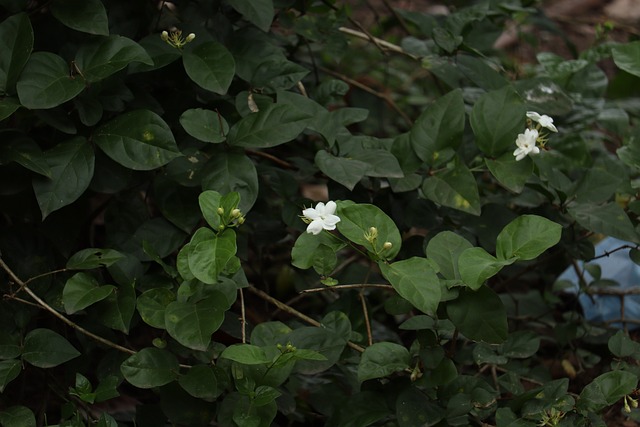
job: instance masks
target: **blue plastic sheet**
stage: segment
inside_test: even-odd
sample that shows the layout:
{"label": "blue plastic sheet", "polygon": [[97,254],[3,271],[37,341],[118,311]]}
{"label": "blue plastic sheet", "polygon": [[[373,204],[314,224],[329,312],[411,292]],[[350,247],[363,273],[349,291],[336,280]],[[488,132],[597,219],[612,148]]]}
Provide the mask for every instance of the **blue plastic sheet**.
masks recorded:
{"label": "blue plastic sheet", "polygon": [[[612,280],[620,284],[613,289],[622,290],[640,287],[640,266],[634,263],[629,257],[629,247],[612,253],[611,252],[626,245],[635,248],[636,244],[613,238],[608,236],[595,246],[595,257],[609,253],[609,255],[588,262],[587,264],[596,264],[600,266],[602,279]],[[583,292],[579,296],[579,301],[583,309],[585,319],[591,322],[598,323],[608,322],[621,318],[621,301],[619,296],[605,295],[588,295]],[[624,320],[640,320],[640,295],[624,295]],[[571,282],[572,286],[564,291],[578,293],[580,287],[578,275],[571,265],[556,279]],[[595,280],[583,267],[583,262],[579,262],[580,268],[583,272],[583,276],[587,284]],[[637,329],[640,325],[632,323],[626,323],[627,329]],[[612,326],[622,328],[622,323],[613,323]]]}

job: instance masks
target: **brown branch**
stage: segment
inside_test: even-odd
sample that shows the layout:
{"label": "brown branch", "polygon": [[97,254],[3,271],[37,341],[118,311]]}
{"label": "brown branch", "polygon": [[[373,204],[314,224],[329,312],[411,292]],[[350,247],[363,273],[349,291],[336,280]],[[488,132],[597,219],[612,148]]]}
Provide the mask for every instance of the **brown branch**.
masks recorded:
{"label": "brown branch", "polygon": [[241,331],[242,343],[246,345],[246,317],[245,304],[243,292],[242,288],[240,288],[239,291],[241,307]]}
{"label": "brown branch", "polygon": [[297,170],[298,168],[291,164],[275,156],[265,152],[247,149],[245,149],[245,152],[250,155],[261,157],[265,158],[273,162],[286,169],[293,170]]}
{"label": "brown branch", "polygon": [[[404,55],[414,60],[419,60],[420,58],[406,51],[401,47],[387,41],[373,37],[377,42],[385,51],[389,51],[400,54]],[[341,32],[363,40],[370,40],[371,38],[365,33],[358,31],[345,27],[340,27],[338,30]]]}
{"label": "brown branch", "polygon": [[[318,327],[322,327],[321,323],[315,320],[293,308],[274,298],[265,292],[253,286],[248,286],[248,290],[264,300],[276,306],[281,310],[298,318],[314,326]],[[360,352],[364,352],[364,348],[350,341],[347,341],[347,345],[353,349]]]}
{"label": "brown branch", "polygon": [[373,345],[373,340],[370,320],[367,307],[366,300],[364,296],[364,289],[359,292],[359,297],[362,307],[365,324],[367,333],[368,343],[369,346]]}
{"label": "brown branch", "polygon": [[393,286],[386,284],[349,284],[347,285],[338,285],[327,287],[317,288],[313,288],[300,291],[301,294],[310,293],[321,292],[335,290],[353,289],[370,288],[378,288],[382,289],[393,290]]}
{"label": "brown branch", "polygon": [[[365,34],[366,34],[369,40],[384,54],[386,54],[386,52],[379,43],[377,39],[372,35],[357,21],[350,17],[348,17],[348,20]],[[338,7],[326,0],[322,0],[322,3],[329,7],[335,11],[339,11]]]}

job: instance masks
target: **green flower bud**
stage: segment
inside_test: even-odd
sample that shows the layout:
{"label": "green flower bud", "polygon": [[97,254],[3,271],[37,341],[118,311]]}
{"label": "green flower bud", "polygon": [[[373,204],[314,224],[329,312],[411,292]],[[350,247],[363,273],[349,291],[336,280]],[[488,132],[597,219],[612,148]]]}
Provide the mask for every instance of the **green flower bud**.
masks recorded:
{"label": "green flower bud", "polygon": [[241,216],[241,212],[238,208],[232,210],[231,215],[232,218],[237,218]]}
{"label": "green flower bud", "polygon": [[161,39],[166,42],[169,40],[169,35],[167,31],[162,31],[161,35]]}
{"label": "green flower bud", "polygon": [[191,33],[186,37],[185,42],[188,43],[194,40],[196,36],[194,33]]}
{"label": "green flower bud", "polygon": [[387,241],[386,241],[383,246],[384,251],[385,250],[388,250],[392,248],[393,244],[391,242]]}
{"label": "green flower bud", "polygon": [[220,207],[217,210],[218,215],[223,215],[224,213],[224,208]]}

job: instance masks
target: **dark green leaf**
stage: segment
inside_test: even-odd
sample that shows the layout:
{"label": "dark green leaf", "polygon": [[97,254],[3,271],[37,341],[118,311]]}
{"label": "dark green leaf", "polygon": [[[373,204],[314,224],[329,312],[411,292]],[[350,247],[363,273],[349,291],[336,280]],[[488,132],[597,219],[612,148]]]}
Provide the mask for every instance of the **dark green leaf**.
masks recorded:
{"label": "dark green leaf", "polygon": [[10,131],[0,133],[4,142],[0,147],[0,163],[5,164],[13,161],[32,171],[44,176],[48,178],[52,178],[52,172],[45,155],[35,141],[23,134]]}
{"label": "dark green leaf", "polygon": [[92,147],[84,137],[77,137],[57,145],[46,152],[46,160],[51,172],[51,179],[40,177],[33,177],[33,187],[44,220],[50,213],[70,204],[77,200],[89,186],[94,173],[95,156]]}
{"label": "dark green leaf", "polygon": [[457,89],[440,98],[434,103],[426,108],[417,120],[411,129],[410,138],[412,146],[418,157],[429,164],[434,164],[439,156],[439,151],[448,148],[455,150],[461,143],[465,125],[465,116],[464,103],[461,90]]}
{"label": "dark green leaf", "polygon": [[240,202],[238,207],[244,215],[251,209],[257,198],[259,186],[257,172],[254,163],[246,155],[232,152],[225,151],[217,154],[207,163],[202,181],[202,186],[203,190],[214,190],[222,194],[228,194],[236,191],[240,197]]}
{"label": "dark green leaf", "polygon": [[121,366],[121,371],[127,381],[136,387],[145,389],[162,386],[171,382],[177,378],[179,366],[178,362],[173,353],[155,348],[149,347],[141,350],[124,361]]}
{"label": "dark green leaf", "polygon": [[640,78],[640,41],[631,42],[616,46],[612,49],[613,59],[616,65],[621,69]]}
{"label": "dark green leaf", "polygon": [[631,372],[623,371],[612,371],[601,375],[596,378],[584,388],[580,394],[577,404],[579,410],[591,412],[596,412],[615,403],[626,395],[631,394],[636,387],[638,382],[637,376]]}
{"label": "dark green leaf", "polygon": [[219,274],[223,271],[229,261],[236,254],[236,235],[233,230],[227,229],[221,234],[201,241],[191,242],[192,246],[189,252],[188,261],[190,270],[193,275],[204,283],[213,284],[217,283]]}
{"label": "dark green leaf", "polygon": [[136,296],[133,284],[120,284],[114,293],[109,294],[109,296],[94,306],[89,312],[96,316],[99,322],[112,329],[121,331],[126,334],[129,332],[129,326],[135,310],[136,302]]}
{"label": "dark green leaf", "polygon": [[33,329],[26,335],[24,343],[24,348],[22,356],[23,360],[34,366],[41,368],[49,368],[57,366],[81,355],[65,338],[51,330],[47,329]]}
{"label": "dark green leaf", "polygon": [[526,183],[532,175],[534,164],[528,156],[518,162],[510,151],[495,159],[485,158],[485,162],[491,173],[498,181],[502,185],[509,190],[518,193],[522,192]]}
{"label": "dark green leaf", "polygon": [[507,337],[507,317],[505,308],[500,298],[491,289],[486,286],[482,286],[476,291],[466,290],[461,292],[458,298],[447,303],[447,314],[449,318],[465,337],[477,341],[483,341],[488,343],[497,344],[504,342]]}
{"label": "dark green leaf", "polygon": [[476,215],[480,215],[481,211],[480,197],[478,191],[478,186],[473,175],[464,163],[456,161],[454,166],[438,172],[423,181],[422,190],[426,198],[439,204]]}
{"label": "dark green leaf", "polygon": [[314,235],[307,233],[303,233],[298,238],[295,243],[291,253],[292,265],[301,269],[307,269],[313,266],[316,258],[315,253],[320,246],[330,247],[334,253],[343,248],[346,244],[339,241],[324,233],[318,235]]}
{"label": "dark green leaf", "polygon": [[186,73],[196,84],[205,89],[221,95],[226,94],[235,73],[235,64],[232,54],[221,44],[214,41],[209,41],[198,45],[194,48],[185,50],[183,57],[183,62]]}
{"label": "dark green leaf", "polygon": [[25,66],[16,86],[20,103],[28,109],[47,109],[55,107],[75,97],[85,89],[85,80],[78,75],[70,75],[69,66],[61,57],[49,52],[36,52],[31,55]]}
{"label": "dark green leaf", "polygon": [[526,110],[520,98],[509,85],[501,89],[490,92],[482,96],[475,104],[472,111],[470,120],[472,128],[476,138],[476,145],[486,154],[492,156],[499,156],[508,150],[516,148],[515,142],[518,134],[524,132],[525,116]]}
{"label": "dark green leaf", "polygon": [[96,279],[85,273],[78,273],[68,279],[64,287],[62,297],[63,303],[67,314],[72,314],[96,303],[106,298],[115,290],[115,286],[110,285],[100,286]]}
{"label": "dark green leaf", "polygon": [[473,247],[465,250],[459,255],[458,262],[458,269],[460,273],[460,277],[465,284],[472,289],[476,290],[482,286],[486,280],[498,273],[505,265],[512,264],[516,259],[499,260],[488,253],[482,248],[478,247]]}
{"label": "dark green leaf", "polygon": [[430,262],[426,259],[418,257],[414,257],[409,259],[395,262],[391,264],[381,263],[379,265],[384,276],[401,296],[409,301],[417,308],[427,314],[434,314],[440,302],[441,292],[440,282]]}
{"label": "dark green leaf", "polygon": [[460,279],[460,275],[458,265],[458,259],[461,253],[472,247],[471,243],[463,237],[447,230],[439,233],[430,240],[427,246],[426,251],[427,258],[437,263],[440,269],[440,273],[447,279]]}
{"label": "dark green leaf", "polygon": [[635,355],[635,359],[640,358],[640,343],[637,342],[631,339],[628,334],[620,330],[616,334],[611,337],[608,342],[608,347],[611,352],[617,357],[622,358],[631,356]]}
{"label": "dark green leaf", "polygon": [[470,80],[479,87],[488,91],[499,89],[509,84],[509,81],[482,59],[469,55],[465,54],[463,55],[458,55],[456,59],[456,64],[465,77]]}
{"label": "dark green leaf", "polygon": [[173,159],[181,156],[173,135],[169,127],[159,115],[147,110],[139,110],[123,114],[98,128],[93,135],[93,141],[111,158],[125,167],[136,170],[151,170],[164,165]]}
{"label": "dark green leaf", "polygon": [[[18,377],[22,369],[21,364],[19,360],[11,359],[13,360],[6,360],[0,361],[0,393],[2,393],[7,385],[13,380]],[[0,420],[2,419],[0,415]]]}
{"label": "dark green leaf", "polygon": [[0,359],[12,359],[18,357],[22,353],[21,344],[18,336],[9,333],[5,331],[0,331]]}
{"label": "dark green leaf", "polygon": [[0,100],[0,121],[1,121],[12,115],[16,111],[20,108],[20,104],[17,98],[10,97],[6,97]]}
{"label": "dark green leaf", "polygon": [[255,345],[247,344],[235,344],[228,347],[221,353],[220,357],[232,360],[244,364],[249,365],[262,364],[271,362],[271,358],[268,357],[263,349]]}
{"label": "dark green leaf", "polygon": [[[11,94],[15,93],[15,86],[19,76],[29,57],[32,51],[34,39],[33,30],[28,15],[23,13],[12,16],[4,20],[0,25],[0,94],[4,93]],[[0,120],[3,118],[0,109]]]}
{"label": "dark green leaf", "polygon": [[[338,208],[336,214],[342,219],[337,224],[337,228],[346,238],[355,243],[363,246],[372,253],[381,258],[388,259],[394,258],[400,250],[402,240],[398,228],[390,217],[383,211],[375,205],[367,204],[351,204],[342,202],[338,204]],[[372,244],[364,235],[369,234],[371,227],[375,227],[377,232],[377,237]],[[391,247],[387,249],[384,246],[386,242],[391,243]]]}
{"label": "dark green leaf", "polygon": [[213,367],[205,365],[195,365],[188,370],[187,373],[179,378],[179,385],[192,396],[198,398],[210,401],[214,400],[220,393],[218,389],[217,378]]}
{"label": "dark green leaf", "polygon": [[230,144],[236,146],[256,148],[264,148],[273,147],[290,141],[296,138],[307,126],[312,118],[305,113],[300,111],[290,104],[272,104],[258,112],[252,113],[238,121],[230,130],[227,138]]}
{"label": "dark green leaf", "polygon": [[217,143],[224,142],[229,131],[229,127],[225,119],[218,112],[199,108],[185,111],[180,117],[180,123],[188,134],[201,141],[213,143]]}
{"label": "dark green leaf", "polygon": [[36,420],[34,415],[31,410],[23,406],[12,406],[0,412],[0,423],[4,427],[36,427]]}
{"label": "dark green leaf", "polygon": [[175,300],[175,295],[171,290],[164,288],[155,288],[143,292],[137,299],[137,309],[143,321],[152,327],[163,329],[165,328],[165,311],[168,305]]}
{"label": "dark green leaf", "polygon": [[202,351],[206,350],[210,343],[212,334],[220,327],[224,319],[224,313],[227,307],[226,299],[216,292],[215,296],[206,298],[195,303],[175,301],[170,303],[166,308],[165,313],[165,326],[168,333],[181,344],[192,349]]}
{"label": "dark green leaf", "polygon": [[108,20],[107,13],[101,0],[54,0],[51,5],[51,12],[55,18],[68,27],[78,31],[105,36],[109,34]]}
{"label": "dark green leaf", "polygon": [[509,260],[513,258],[517,258],[521,260],[530,260],[536,258],[546,250],[557,244],[560,239],[562,231],[562,226],[543,217],[532,215],[522,215],[511,222],[501,231],[496,240],[496,255],[501,260]]}
{"label": "dark green leaf", "polygon": [[109,76],[124,68],[132,62],[141,62],[150,65],[154,63],[147,53],[142,47],[132,40],[121,36],[113,35],[108,37],[103,37],[97,38],[81,46],[76,55],[76,65],[84,78],[91,82],[96,82]]}
{"label": "dark green leaf", "polygon": [[324,150],[320,150],[316,153],[315,162],[319,169],[330,178],[343,185],[351,191],[355,186],[364,176],[371,166],[359,160],[342,157],[337,157]]}
{"label": "dark green leaf", "polygon": [[640,240],[629,218],[623,209],[615,203],[608,203],[603,205],[599,205],[587,203],[581,204],[576,203],[569,206],[567,209],[570,215],[582,226],[591,231],[629,241],[640,241]]}
{"label": "dark green leaf", "polygon": [[381,378],[402,370],[409,368],[410,357],[409,352],[404,346],[389,342],[378,342],[366,348],[362,356],[358,369],[358,380],[362,382],[370,379]]}
{"label": "dark green leaf", "polygon": [[274,15],[274,9],[273,0],[228,0],[229,4],[249,21],[265,32],[268,32]]}
{"label": "dark green leaf", "polygon": [[77,252],[67,261],[66,268],[70,270],[92,269],[109,266],[124,258],[124,255],[115,250],[111,249],[87,248]]}

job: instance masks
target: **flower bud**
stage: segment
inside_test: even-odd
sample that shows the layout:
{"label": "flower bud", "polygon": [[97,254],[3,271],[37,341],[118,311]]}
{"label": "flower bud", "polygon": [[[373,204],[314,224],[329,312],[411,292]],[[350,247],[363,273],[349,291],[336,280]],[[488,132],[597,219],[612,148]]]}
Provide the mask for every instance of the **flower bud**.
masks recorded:
{"label": "flower bud", "polygon": [[166,42],[167,40],[168,42],[169,36],[169,35],[167,31],[162,31],[161,35],[161,39]]}
{"label": "flower bud", "polygon": [[239,217],[237,221],[238,225],[240,225],[244,224],[245,220],[245,218],[241,216],[242,217]]}
{"label": "flower bud", "polygon": [[237,218],[241,216],[241,212],[238,208],[232,210],[231,215],[232,218]]}
{"label": "flower bud", "polygon": [[386,241],[383,246],[384,251],[385,250],[388,250],[392,248],[393,244],[391,242],[387,241]]}
{"label": "flower bud", "polygon": [[218,215],[223,215],[224,213],[224,208],[220,207],[217,210]]}
{"label": "flower bud", "polygon": [[188,43],[194,40],[196,36],[194,33],[190,33],[186,38],[185,40],[187,44]]}

